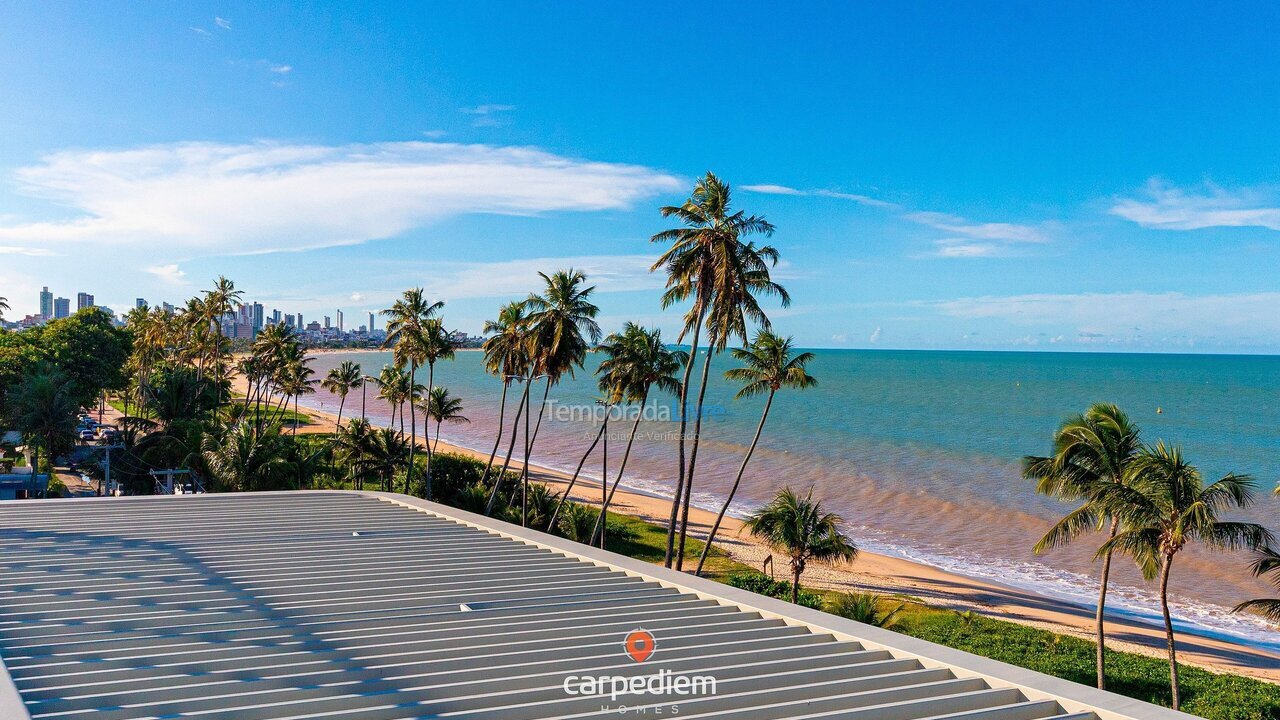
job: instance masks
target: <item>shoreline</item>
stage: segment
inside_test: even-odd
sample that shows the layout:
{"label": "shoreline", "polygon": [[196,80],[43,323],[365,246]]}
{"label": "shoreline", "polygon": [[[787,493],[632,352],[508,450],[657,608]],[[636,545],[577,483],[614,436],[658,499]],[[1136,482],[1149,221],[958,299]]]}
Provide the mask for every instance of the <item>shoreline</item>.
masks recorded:
{"label": "shoreline", "polygon": [[[1094,608],[1038,593],[945,570],[924,563],[862,549],[855,562],[832,565],[810,564],[802,581],[805,586],[833,590],[909,596],[931,606],[961,611],[969,610],[990,617],[1089,640],[1093,640]],[[1178,637],[1179,660],[1215,672],[1237,674],[1280,684],[1280,654],[1221,638],[1180,630]],[[1165,658],[1164,628],[1116,612],[1108,611],[1107,649]],[[665,526],[671,502],[668,498],[627,487],[625,483],[617,488],[610,510]],[[715,543],[737,561],[759,569],[771,551],[742,532],[740,519],[726,514]],[[538,465],[536,460],[530,464],[530,480],[545,483],[557,492],[563,492],[572,474]],[[317,421],[299,428],[299,433],[329,433],[336,428],[336,414],[304,405],[300,408]],[[580,474],[570,498],[588,504],[599,504],[600,481]],[[704,540],[716,513],[690,506],[690,535]],[[439,450],[487,461],[489,454],[440,440]],[[523,466],[517,456],[509,468],[517,471]]]}

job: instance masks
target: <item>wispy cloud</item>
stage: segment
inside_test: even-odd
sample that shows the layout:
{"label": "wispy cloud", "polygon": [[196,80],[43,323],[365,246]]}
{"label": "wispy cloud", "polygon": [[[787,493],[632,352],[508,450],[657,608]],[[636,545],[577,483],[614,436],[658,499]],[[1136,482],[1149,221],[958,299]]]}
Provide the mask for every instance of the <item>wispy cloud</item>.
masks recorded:
{"label": "wispy cloud", "polygon": [[420,134],[429,139],[438,139],[447,135],[447,131],[438,129],[431,130],[423,130]]}
{"label": "wispy cloud", "polygon": [[958,216],[945,213],[911,210],[897,203],[883,200],[866,195],[826,189],[804,190],[781,184],[754,184],[741,186],[743,190],[756,193],[789,196],[821,197],[851,201],[864,206],[878,208],[895,215],[905,221],[940,231],[946,235],[931,241],[932,250],[917,257],[952,258],[989,258],[1017,254],[1013,246],[1024,243],[1045,243],[1050,241],[1049,235],[1042,226],[1001,222],[977,222]]}
{"label": "wispy cloud", "polygon": [[515,110],[517,106],[506,104],[481,104],[481,105],[459,108],[460,112],[474,117],[472,125],[476,127],[496,127],[503,124],[503,120],[500,116]]}
{"label": "wispy cloud", "polygon": [[270,72],[283,75],[292,72],[292,66],[285,64],[271,64],[269,67]]}
{"label": "wispy cloud", "polygon": [[192,32],[204,37],[212,37],[211,33],[207,30],[202,28],[192,26],[188,28]]}
{"label": "wispy cloud", "polygon": [[53,251],[46,248],[9,246],[0,246],[0,255],[17,255],[31,257],[53,257],[59,255]]}
{"label": "wispy cloud", "polygon": [[1209,343],[1226,338],[1260,340],[1274,344],[1280,340],[1280,316],[1273,311],[1280,303],[1280,292],[1203,295],[1190,295],[1182,293],[1117,292],[1073,294],[1036,294],[971,297],[913,304],[949,317],[967,320],[1000,320],[1016,326],[1045,328],[1047,339],[1066,333],[1078,343],[1124,345],[1137,345],[1154,342],[1159,345]]}
{"label": "wispy cloud", "polygon": [[186,275],[185,271],[181,270],[177,264],[165,264],[152,266],[145,268],[145,272],[154,276],[166,283],[173,285],[185,285],[186,281],[184,279]]}
{"label": "wispy cloud", "polygon": [[218,28],[229,31],[233,28],[230,20],[222,17],[214,17],[214,23]]}
{"label": "wispy cloud", "polygon": [[14,175],[21,192],[80,211],[69,219],[0,222],[0,243],[30,251],[57,242],[81,241],[122,246],[163,248],[172,252],[229,254],[303,249],[350,244],[394,236],[450,216],[477,213],[532,215],[554,211],[588,212],[631,208],[637,201],[681,188],[681,181],[667,173],[641,166],[573,159],[531,148],[415,142],[330,146],[262,142],[253,144],[180,143],[109,151],[73,150],[50,154],[39,164],[19,169]]}
{"label": "wispy cloud", "polygon": [[1254,188],[1230,190],[1211,185],[1190,191],[1173,187],[1153,178],[1137,198],[1120,199],[1109,209],[1112,214],[1149,228],[1185,231],[1219,227],[1260,227],[1280,231],[1280,193],[1274,188]]}

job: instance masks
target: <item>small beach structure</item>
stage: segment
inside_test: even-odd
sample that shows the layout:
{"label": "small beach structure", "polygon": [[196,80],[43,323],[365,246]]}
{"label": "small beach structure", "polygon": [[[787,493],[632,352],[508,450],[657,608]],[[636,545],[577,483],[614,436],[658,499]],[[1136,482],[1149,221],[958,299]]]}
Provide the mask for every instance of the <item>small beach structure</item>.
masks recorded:
{"label": "small beach structure", "polygon": [[126,719],[200,717],[245,720],[464,718],[526,719],[625,716],[694,718],[812,718],[1002,720],[1171,720],[1190,716],[768,598],[476,515],[400,495],[333,491],[73,499],[3,503],[0,511],[0,717]]}

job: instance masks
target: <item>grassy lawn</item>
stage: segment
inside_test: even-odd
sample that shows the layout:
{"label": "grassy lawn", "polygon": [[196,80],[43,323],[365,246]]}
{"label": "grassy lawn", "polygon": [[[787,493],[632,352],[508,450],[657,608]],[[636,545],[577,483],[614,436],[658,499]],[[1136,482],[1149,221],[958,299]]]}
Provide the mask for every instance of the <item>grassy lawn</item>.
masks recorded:
{"label": "grassy lawn", "polygon": [[[924,605],[908,598],[886,598],[881,602],[888,607],[906,603],[890,629],[915,637],[1087,685],[1094,685],[1094,643],[1013,623]],[[1267,720],[1280,718],[1280,686],[1236,675],[1219,675],[1185,665],[1180,665],[1183,711],[1214,720]],[[1164,660],[1123,652],[1108,653],[1108,689],[1120,694],[1168,707],[1170,701],[1168,665]],[[607,542],[610,551],[654,563],[661,563],[664,556],[666,529],[633,517],[615,515],[634,535],[620,543]],[[730,573],[755,571],[715,549],[708,560],[709,578],[724,582]],[[690,538],[686,549],[694,565],[702,542]],[[828,600],[837,594],[831,591],[817,591]]]}
{"label": "grassy lawn", "polygon": [[[302,411],[296,413],[292,410],[285,410],[279,413],[263,413],[273,418],[279,416],[283,427],[289,427],[296,421],[299,426],[310,425],[313,421],[312,417]],[[129,409],[130,413],[137,417],[142,417],[148,419],[154,419],[154,415],[144,408],[139,416],[139,407],[135,404],[130,404]],[[111,399],[107,401],[111,407],[123,414],[125,410],[124,403],[117,399]],[[243,400],[237,398],[232,401],[230,408],[237,410],[244,407]],[[245,417],[250,420],[256,421],[259,414],[255,409],[251,409]]]}

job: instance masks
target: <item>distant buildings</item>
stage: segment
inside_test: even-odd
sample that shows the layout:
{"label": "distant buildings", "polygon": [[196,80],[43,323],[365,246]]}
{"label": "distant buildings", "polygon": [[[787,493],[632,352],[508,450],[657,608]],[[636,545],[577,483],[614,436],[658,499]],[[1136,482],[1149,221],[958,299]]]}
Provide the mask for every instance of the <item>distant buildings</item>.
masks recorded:
{"label": "distant buildings", "polygon": [[53,295],[46,285],[39,294],[39,314],[51,319],[54,315]]}
{"label": "distant buildings", "polygon": [[148,306],[146,299],[142,298],[136,298],[135,303],[135,309],[146,309]]}
{"label": "distant buildings", "polygon": [[59,297],[54,299],[53,304],[53,319],[62,319],[70,316],[70,302],[69,298]]}
{"label": "distant buildings", "polygon": [[91,293],[79,292],[77,295],[77,312],[86,308],[95,306],[94,297]]}
{"label": "distant buildings", "polygon": [[339,308],[336,312],[336,317],[337,329],[339,333],[344,332],[344,318],[343,311]]}

